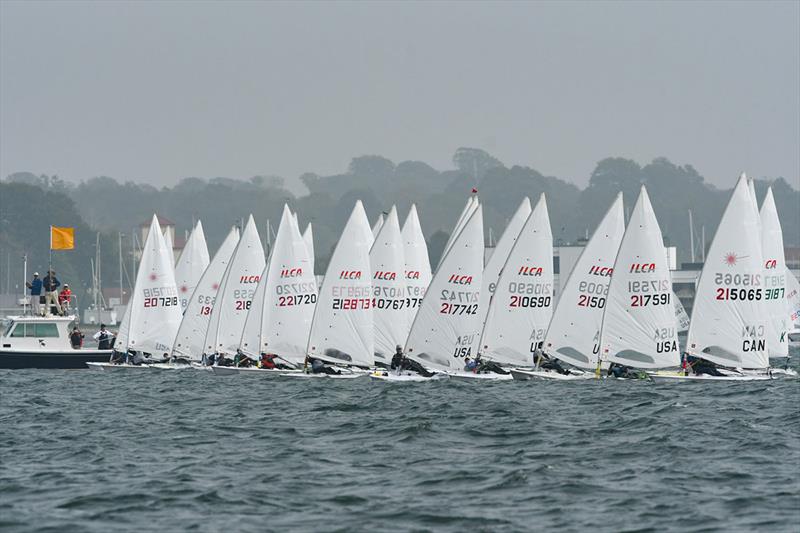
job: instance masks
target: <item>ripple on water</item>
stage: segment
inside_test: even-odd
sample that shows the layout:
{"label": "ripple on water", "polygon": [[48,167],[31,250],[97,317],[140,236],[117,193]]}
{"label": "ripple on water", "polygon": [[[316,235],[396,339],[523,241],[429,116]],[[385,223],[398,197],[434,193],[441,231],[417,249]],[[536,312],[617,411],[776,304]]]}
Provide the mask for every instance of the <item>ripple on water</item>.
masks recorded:
{"label": "ripple on water", "polygon": [[800,415],[797,380],[750,383],[686,383],[606,382],[574,383],[449,381],[400,385],[358,380],[302,380],[245,376],[225,378],[195,371],[112,374],[59,371],[0,372],[0,460],[0,529],[11,531],[235,530],[422,531],[524,531],[546,529],[625,531],[744,530],[792,531],[800,520]]}

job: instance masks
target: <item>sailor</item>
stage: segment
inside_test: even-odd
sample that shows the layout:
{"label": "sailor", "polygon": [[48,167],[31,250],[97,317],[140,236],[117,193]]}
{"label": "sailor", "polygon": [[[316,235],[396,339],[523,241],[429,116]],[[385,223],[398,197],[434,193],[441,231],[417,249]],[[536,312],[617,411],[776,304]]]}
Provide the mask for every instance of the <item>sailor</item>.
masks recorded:
{"label": "sailor", "polygon": [[112,334],[107,330],[105,324],[101,324],[98,332],[94,334],[93,339],[98,342],[98,349],[102,350],[111,349],[111,344]]}
{"label": "sailor", "polygon": [[26,282],[26,285],[30,290],[31,299],[30,300],[32,313],[35,315],[41,315],[41,306],[40,308],[43,285],[42,281],[39,277],[38,271],[33,273],[33,278],[30,282]]}
{"label": "sailor", "polygon": [[215,354],[216,366],[230,366],[232,365],[231,361],[226,358],[224,354],[225,353],[219,353]]}
{"label": "sailor", "polygon": [[717,368],[717,366],[712,362],[701,358],[686,354],[686,359],[689,367],[695,375],[700,375],[704,374],[712,376],[725,376]]}
{"label": "sailor", "polygon": [[61,314],[64,315],[68,314],[70,307],[70,303],[72,294],[68,284],[64,284],[64,287],[59,294],[58,298],[61,309]]}
{"label": "sailor", "polygon": [[83,343],[84,335],[76,325],[72,331],[70,335],[70,339],[71,345],[73,349],[80,349]]}
{"label": "sailor", "polygon": [[609,367],[607,375],[612,376],[616,378],[637,379],[642,378],[642,374],[634,370],[632,367],[612,362]]}
{"label": "sailor", "polygon": [[312,373],[317,374],[323,374],[321,373],[332,375],[340,375],[341,371],[335,369],[324,364],[321,360],[317,359],[311,359]]}
{"label": "sailor", "polygon": [[[551,370],[560,374],[564,374],[566,377],[570,374],[569,370],[563,367],[559,361],[555,357],[551,357],[539,349],[541,353],[538,359],[538,366],[543,370]],[[543,343],[539,343],[540,346]]]}
{"label": "sailor", "polygon": [[269,353],[263,353],[260,360],[259,365],[260,363],[260,368],[265,369],[275,369],[277,366],[275,362],[275,354]]}
{"label": "sailor", "polygon": [[464,371],[469,372],[477,373],[477,369],[478,365],[477,361],[473,360],[466,356],[465,360]]}
{"label": "sailor", "polygon": [[489,373],[506,374],[510,373],[504,369],[497,363],[493,361],[482,361],[482,356],[479,352],[476,356],[475,360],[478,366],[477,369],[477,373]]}
{"label": "sailor", "polygon": [[402,346],[396,344],[396,351],[392,358],[390,366],[391,370],[399,369],[402,367],[402,363],[404,358]]}
{"label": "sailor", "polygon": [[52,307],[56,308],[58,314],[61,314],[61,310],[58,298],[58,288],[60,285],[60,281],[55,276],[55,271],[51,269],[42,281],[45,294],[45,298],[46,314],[49,315],[52,311]]}

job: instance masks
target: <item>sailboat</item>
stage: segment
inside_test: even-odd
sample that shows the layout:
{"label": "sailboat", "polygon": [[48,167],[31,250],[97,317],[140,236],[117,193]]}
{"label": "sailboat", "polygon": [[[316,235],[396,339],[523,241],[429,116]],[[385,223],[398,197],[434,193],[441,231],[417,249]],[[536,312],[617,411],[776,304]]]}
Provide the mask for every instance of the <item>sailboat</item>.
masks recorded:
{"label": "sailboat", "polygon": [[[764,303],[766,297],[759,217],[746,175],[742,174],[733,191],[709,250],[698,282],[687,340],[686,355],[703,359],[730,369],[753,369],[765,372],[769,366],[767,347],[767,313]],[[769,379],[767,375],[755,376],[736,371],[732,375],[724,376],[693,375],[685,376],[681,373],[653,376],[663,378],[740,380]]]}
{"label": "sailboat", "polygon": [[[161,360],[168,354],[175,338],[181,319],[181,313],[173,266],[156,216],[154,215],[143,249],[134,289],[124,315],[114,347],[114,351],[119,354],[142,356],[148,361]],[[138,368],[139,365],[87,362],[89,368],[103,370],[113,368]]]}
{"label": "sailboat", "polygon": [[761,229],[761,238],[764,268],[763,273],[764,303],[767,313],[767,350],[770,358],[784,358],[788,356],[788,317],[786,311],[787,303],[786,299],[787,279],[787,271],[785,262],[782,229],[775,204],[771,187],[769,187],[763,202],[760,213]]}
{"label": "sailboat", "polygon": [[186,310],[190,299],[197,285],[210,262],[209,254],[201,221],[198,221],[188,239],[175,267],[175,275],[182,311]]}
{"label": "sailboat", "polygon": [[[303,366],[307,341],[318,295],[315,277],[311,270],[306,243],[300,233],[297,223],[288,206],[285,206],[271,253],[258,285],[243,331],[239,349],[243,354],[256,362],[262,354],[274,354],[279,364],[299,369]],[[217,373],[253,372],[282,373],[286,370],[268,370],[255,367],[222,367],[216,366],[212,369]]]}
{"label": "sailboat", "polygon": [[316,274],[315,273],[315,253],[313,235],[313,231],[312,224],[308,223],[302,235],[303,240],[306,246],[307,251],[310,264],[309,268],[312,275]]}
{"label": "sailboat", "polygon": [[[622,193],[619,193],[583,250],[567,279],[544,338],[543,350],[549,357],[558,359],[582,370],[595,370],[598,364],[600,351],[600,333],[609,284],[614,268],[614,264],[625,229]],[[558,377],[557,372],[544,377]],[[514,375],[518,379],[524,379],[525,375]]]}
{"label": "sailboat", "polygon": [[409,314],[407,308],[404,246],[396,208],[393,206],[380,227],[369,254],[372,277],[374,340],[374,356],[376,364],[388,367],[395,352],[396,346],[404,346],[409,330]]}
{"label": "sailboat", "polygon": [[370,226],[361,201],[357,201],[330,259],[326,273],[320,288],[307,345],[306,353],[309,358],[333,364],[368,368],[374,365],[374,345],[372,291],[369,251],[373,239]]}
{"label": "sailboat", "polygon": [[[473,356],[472,347],[480,333],[479,297],[482,280],[484,243],[482,207],[477,205],[449,249],[444,255],[427,291],[413,323],[405,347],[405,356],[419,363],[430,370],[446,374],[463,372],[465,358]],[[373,378],[387,380],[425,380],[421,376],[392,371],[373,374]]]}
{"label": "sailboat", "polygon": [[800,343],[800,282],[787,267],[786,271],[787,281],[786,296],[789,330],[787,335],[789,343],[793,345]]}
{"label": "sailboat", "polygon": [[250,215],[222,278],[210,316],[203,346],[203,354],[207,356],[230,355],[235,354],[239,346],[245,321],[252,304],[252,300],[266,263],[263,249],[253,216]]}
{"label": "sailboat", "polygon": [[479,203],[477,196],[473,193],[468,199],[458,218],[453,230],[450,234],[443,249],[441,256],[440,263],[451,247],[456,239],[460,234],[464,226],[478,207]]}
{"label": "sailboat", "polygon": [[[485,265],[480,295],[479,309],[481,326],[485,324],[490,308],[490,301],[495,291],[501,272],[506,264],[512,249],[521,231],[532,211],[529,198],[525,197],[508,223],[501,237]],[[478,342],[472,351],[476,353],[480,351],[480,342]]]}
{"label": "sailboat", "polygon": [[203,353],[205,339],[211,314],[215,304],[218,291],[229,262],[239,240],[239,230],[234,226],[228,234],[199,280],[188,302],[171,352],[173,357],[193,361],[200,361]]}
{"label": "sailboat", "polygon": [[406,294],[407,299],[406,308],[409,314],[407,321],[409,328],[415,317],[432,277],[431,269],[427,246],[418,216],[416,206],[412,204],[401,231],[404,247]]}
{"label": "sailboat", "polygon": [[678,327],[674,307],[670,273],[660,228],[645,187],[643,185],[619,247],[608,289],[600,335],[600,354],[603,362],[650,370],[680,367],[681,362],[677,332]]}

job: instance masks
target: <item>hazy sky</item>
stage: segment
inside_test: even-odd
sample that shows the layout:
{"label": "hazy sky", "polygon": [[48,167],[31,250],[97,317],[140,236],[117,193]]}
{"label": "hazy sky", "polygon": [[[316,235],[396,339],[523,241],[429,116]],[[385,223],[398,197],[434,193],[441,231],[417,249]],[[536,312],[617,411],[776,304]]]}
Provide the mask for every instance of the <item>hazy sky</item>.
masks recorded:
{"label": "hazy sky", "polygon": [[293,180],[305,171],[327,174],[343,171],[353,155],[380,154],[393,160],[420,159],[440,169],[452,168],[451,156],[458,146],[482,147],[506,163],[525,165],[584,185],[597,160],[615,154],[647,162],[658,155],[695,166],[711,183],[730,188],[741,169],[757,176],[782,176],[800,185],[800,2],[621,3],[335,3],[91,2],[0,2],[0,7],[0,175],[23,170],[58,175],[73,180],[99,175],[170,185],[183,177],[245,177],[273,173]]}

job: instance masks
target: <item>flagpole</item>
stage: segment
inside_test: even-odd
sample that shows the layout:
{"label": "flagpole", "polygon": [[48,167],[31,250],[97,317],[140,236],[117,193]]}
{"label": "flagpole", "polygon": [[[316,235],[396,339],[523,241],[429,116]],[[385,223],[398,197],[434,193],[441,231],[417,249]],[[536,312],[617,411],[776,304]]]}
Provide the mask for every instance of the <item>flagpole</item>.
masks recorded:
{"label": "flagpole", "polygon": [[53,231],[53,227],[54,226],[50,225],[50,237],[49,258],[49,262],[48,271],[47,275],[49,276],[51,271],[52,271],[52,256],[53,244],[52,239]]}

